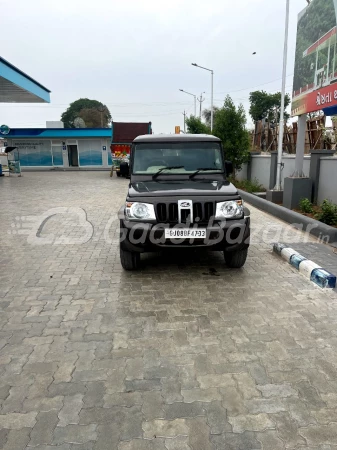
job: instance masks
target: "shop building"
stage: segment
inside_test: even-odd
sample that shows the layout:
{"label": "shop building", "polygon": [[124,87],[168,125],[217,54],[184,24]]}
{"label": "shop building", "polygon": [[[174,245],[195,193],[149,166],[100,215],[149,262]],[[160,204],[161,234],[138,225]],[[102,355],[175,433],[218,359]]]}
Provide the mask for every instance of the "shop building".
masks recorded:
{"label": "shop building", "polygon": [[6,146],[17,147],[19,154],[20,164],[23,170],[27,169],[76,168],[81,169],[109,168],[112,164],[112,152],[126,149],[128,154],[133,139],[141,134],[148,134],[152,132],[150,123],[112,123],[112,128],[62,128],[53,126],[63,126],[62,122],[47,122],[48,128],[23,128],[11,129],[6,136]]}
{"label": "shop building", "polygon": [[110,152],[111,136],[111,128],[81,128],[75,129],[57,128],[31,129],[11,129],[6,137],[8,146],[18,147],[20,160],[20,164],[23,169],[33,168],[42,168],[46,169],[55,167],[64,168],[108,168],[108,153]]}

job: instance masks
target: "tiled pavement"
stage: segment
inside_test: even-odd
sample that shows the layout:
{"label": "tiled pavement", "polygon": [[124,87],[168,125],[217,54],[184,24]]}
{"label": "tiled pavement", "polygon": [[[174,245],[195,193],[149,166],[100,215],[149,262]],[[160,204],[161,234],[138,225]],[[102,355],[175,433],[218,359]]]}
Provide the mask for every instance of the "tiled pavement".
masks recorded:
{"label": "tiled pavement", "polygon": [[252,208],[252,222],[260,230],[255,234],[246,267],[238,271],[227,269],[220,253],[190,253],[146,255],[142,269],[139,273],[124,273],[120,267],[116,232],[116,213],[125,196],[127,181],[109,177],[107,172],[24,173],[22,178],[0,179],[1,211],[0,264],[0,448],[7,450],[35,449],[40,450],[220,450],[337,449],[337,298],[334,292],[324,292],[309,283],[273,253],[267,240],[287,241],[295,234],[280,221]]}

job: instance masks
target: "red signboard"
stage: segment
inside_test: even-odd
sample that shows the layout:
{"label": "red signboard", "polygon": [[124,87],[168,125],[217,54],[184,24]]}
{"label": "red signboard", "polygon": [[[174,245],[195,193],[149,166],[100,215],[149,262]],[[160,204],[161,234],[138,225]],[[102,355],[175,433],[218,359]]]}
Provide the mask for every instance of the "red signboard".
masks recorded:
{"label": "red signboard", "polygon": [[300,115],[311,112],[314,112],[328,107],[337,104],[337,84],[333,84],[314,91],[308,92],[304,92],[303,94],[293,98],[292,109],[292,115]]}
{"label": "red signboard", "polygon": [[130,150],[131,146],[130,145],[122,144],[112,144],[111,147],[112,156],[119,157],[125,156],[130,154]]}

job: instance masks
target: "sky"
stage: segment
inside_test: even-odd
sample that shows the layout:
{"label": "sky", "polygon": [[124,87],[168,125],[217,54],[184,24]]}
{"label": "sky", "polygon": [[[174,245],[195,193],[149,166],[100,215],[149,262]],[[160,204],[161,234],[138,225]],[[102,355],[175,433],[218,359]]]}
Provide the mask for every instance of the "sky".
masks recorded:
{"label": "sky", "polygon": [[[1,29],[2,41],[1,56],[51,90],[51,104],[17,104],[1,103],[0,108],[0,122],[12,128],[25,127],[46,127],[46,120],[58,120],[71,102],[84,97],[98,100],[107,105],[115,122],[122,121],[151,122],[154,133],[173,133],[176,125],[183,127],[183,112],[194,114],[194,98],[178,90],[182,89],[199,96],[204,91],[203,108],[210,108],[211,78],[210,72],[194,67],[191,62],[214,70],[214,105],[221,106],[226,95],[230,94],[236,104],[242,103],[246,109],[248,126],[253,125],[248,113],[249,104],[248,99],[251,90],[263,90],[273,93],[281,90],[284,36],[285,0],[169,0],[97,0],[93,2],[78,0],[0,0],[2,14]],[[296,39],[297,14],[307,5],[307,0],[291,0],[286,91],[291,93]]]}

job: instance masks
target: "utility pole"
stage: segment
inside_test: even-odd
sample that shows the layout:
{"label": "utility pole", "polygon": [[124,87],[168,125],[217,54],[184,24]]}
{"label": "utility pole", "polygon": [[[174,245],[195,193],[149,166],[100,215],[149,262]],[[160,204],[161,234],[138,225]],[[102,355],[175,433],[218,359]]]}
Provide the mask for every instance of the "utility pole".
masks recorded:
{"label": "utility pole", "polygon": [[201,93],[200,98],[199,100],[199,98],[197,99],[200,104],[200,110],[199,117],[201,121],[202,113],[202,102],[206,99],[204,98],[203,97],[203,93]]}
{"label": "utility pole", "polygon": [[184,133],[186,133],[186,114],[185,109],[183,114],[184,118]]}
{"label": "utility pole", "polygon": [[288,50],[288,42],[289,20],[289,8],[290,0],[286,0],[286,7],[285,30],[284,46],[283,57],[283,62],[282,85],[281,98],[280,121],[279,125],[280,127],[279,134],[278,147],[277,170],[276,180],[276,184],[273,190],[281,191],[281,174],[282,160],[283,146],[284,124],[284,111],[286,83],[287,56]]}
{"label": "utility pole", "polygon": [[104,110],[105,110],[103,106],[100,107],[96,109],[100,112],[101,118],[101,128],[103,128],[103,114]]}

